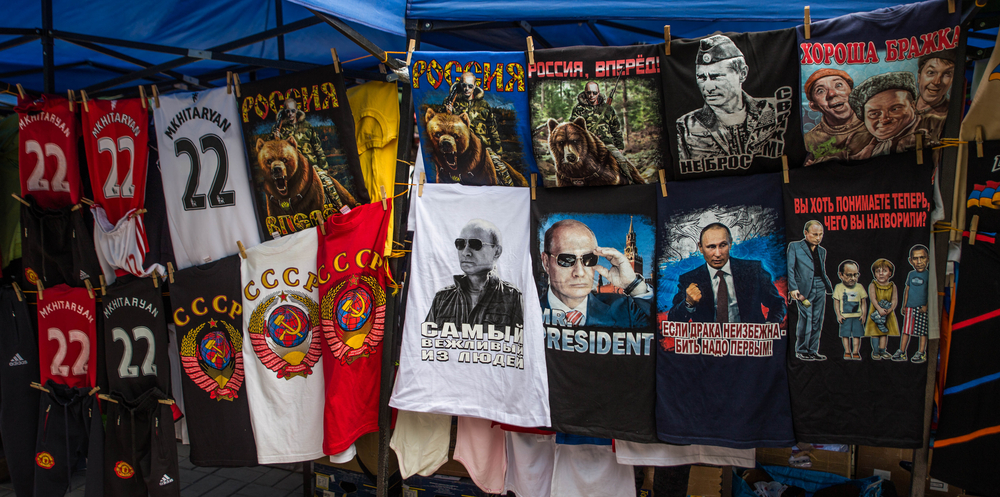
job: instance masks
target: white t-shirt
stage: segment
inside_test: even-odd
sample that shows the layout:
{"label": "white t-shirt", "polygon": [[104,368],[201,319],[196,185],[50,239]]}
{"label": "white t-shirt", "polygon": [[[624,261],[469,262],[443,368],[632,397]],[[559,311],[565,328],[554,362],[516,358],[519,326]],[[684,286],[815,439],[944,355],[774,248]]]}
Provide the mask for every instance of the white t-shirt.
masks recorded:
{"label": "white t-shirt", "polygon": [[514,492],[517,497],[550,497],[555,454],[555,434],[547,435],[528,433],[506,432],[507,456],[507,467],[505,479],[506,490]]}
{"label": "white t-shirt", "polygon": [[134,210],[129,210],[115,225],[111,224],[103,208],[97,204],[91,207],[94,218],[94,240],[95,248],[105,279],[106,284],[111,285],[116,279],[116,269],[120,269],[140,277],[147,277],[155,271],[161,276],[166,275],[166,270],[161,264],[153,264],[148,268],[144,268],[145,256],[148,250],[141,216],[129,217]]}
{"label": "white t-shirt", "polygon": [[448,456],[451,434],[452,417],[447,415],[420,413],[402,410],[398,410],[395,427],[389,445],[396,453],[402,478],[406,479],[415,474],[430,476],[448,461]]}
{"label": "white t-shirt", "polygon": [[615,440],[615,446],[617,461],[621,464],[644,466],[674,466],[696,464],[704,464],[722,466],[755,467],[755,449],[736,449],[716,446],[696,445],[650,444]]}
{"label": "white t-shirt", "polygon": [[299,462],[323,457],[323,413],[325,396],[319,323],[317,260],[318,238],[316,229],[309,229],[246,249],[247,258],[241,261],[241,278],[243,289],[244,353],[247,396],[257,449],[259,463],[264,464]]}
{"label": "white t-shirt", "polygon": [[[390,405],[398,409],[482,418],[523,427],[549,426],[550,420],[541,312],[529,257],[530,189],[428,183],[413,202],[414,235],[410,282],[399,369]],[[470,305],[468,288],[472,279],[482,277],[489,272],[475,305]]]}
{"label": "white t-shirt", "polygon": [[552,475],[551,495],[560,497],[565,496],[594,497],[634,497],[636,493],[633,466],[618,464],[611,445],[594,445],[586,444],[574,445],[557,443],[555,449],[554,465]]}
{"label": "white t-shirt", "polygon": [[160,97],[160,107],[153,109],[161,174],[171,238],[178,270],[220,259],[238,252],[236,241],[242,241],[245,247],[252,247],[260,243],[259,228],[256,220],[249,180],[245,151],[235,95],[227,94],[224,87],[195,93],[179,93]]}

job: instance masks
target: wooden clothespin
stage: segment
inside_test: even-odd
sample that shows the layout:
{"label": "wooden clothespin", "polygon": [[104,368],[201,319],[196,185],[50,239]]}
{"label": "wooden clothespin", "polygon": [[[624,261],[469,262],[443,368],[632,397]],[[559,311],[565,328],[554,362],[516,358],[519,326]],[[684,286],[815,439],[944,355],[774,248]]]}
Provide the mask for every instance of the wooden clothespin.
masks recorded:
{"label": "wooden clothespin", "polygon": [[23,301],[24,297],[22,292],[19,286],[16,282],[12,282],[12,286],[15,292],[18,301]]}
{"label": "wooden clothespin", "polygon": [[320,231],[323,236],[326,236],[327,233],[325,227],[325,221],[318,224],[318,227]]}
{"label": "wooden clothespin", "polygon": [[969,240],[969,245],[975,245],[976,237],[978,229],[979,215],[974,215],[971,222]]}
{"label": "wooden clothespin", "polygon": [[88,294],[89,297],[93,299],[95,298],[94,290],[92,285],[89,280],[90,279],[85,279],[84,281]]}
{"label": "wooden clothespin", "polygon": [[27,97],[22,85],[18,82],[16,85],[20,98],[24,99],[28,98]]}
{"label": "wooden clothespin", "polygon": [[406,65],[409,66],[410,64],[412,55],[415,49],[415,46],[416,40],[411,38],[408,43],[408,47],[406,61]]}
{"label": "wooden clothespin", "polygon": [[331,48],[331,53],[333,61],[334,68],[334,72],[336,73],[340,73],[341,72],[341,68],[339,58],[337,52],[335,48]]}
{"label": "wooden clothespin", "polygon": [[385,64],[383,63],[379,63],[378,68],[379,66],[380,73],[384,75],[385,74],[387,73]]}
{"label": "wooden clothespin", "polygon": [[226,75],[227,81],[227,94],[231,94],[233,93],[232,86],[232,71],[227,71]]}
{"label": "wooden clothespin", "polygon": [[782,155],[782,160],[783,180],[785,184],[789,184],[789,173],[788,160],[786,155]]}
{"label": "wooden clothespin", "polygon": [[659,169],[658,172],[660,183],[661,189],[661,193],[663,197],[668,197],[665,179],[665,169]]}
{"label": "wooden clothespin", "polygon": [[98,398],[105,401],[113,403],[118,404],[118,401],[105,394],[98,394]]}
{"label": "wooden clothespin", "polygon": [[89,391],[88,396],[92,396],[93,395],[100,390],[100,388],[99,386],[95,386]]}
{"label": "wooden clothespin", "polygon": [[533,40],[532,36],[528,36],[527,38],[528,58],[529,64],[533,65],[535,64],[534,57],[534,47]]}
{"label": "wooden clothespin", "polygon": [[80,202],[89,206],[93,206],[95,205],[94,201],[91,200],[85,197],[81,197],[80,200]]}
{"label": "wooden clothespin", "polygon": [[384,211],[387,210],[387,204],[386,191],[384,185],[379,185],[379,188],[381,196],[381,200],[382,206]]}
{"label": "wooden clothespin", "polygon": [[244,246],[240,240],[238,240],[237,243],[239,250],[239,252],[242,258],[245,259],[247,258],[247,255],[245,251],[245,247]]}
{"label": "wooden clothespin", "polygon": [[36,278],[37,297],[37,301],[39,302],[43,300],[43,292],[44,288],[42,283],[40,279]]}
{"label": "wooden clothespin", "polygon": [[84,111],[89,112],[88,97],[86,90],[82,89],[80,90],[83,106]]}
{"label": "wooden clothespin", "polygon": [[671,50],[670,46],[671,42],[670,25],[664,25],[665,55],[671,55]]}
{"label": "wooden clothespin", "polygon": [[152,276],[152,280],[154,288],[159,288],[159,282],[160,276],[157,270],[154,270]]}
{"label": "wooden clothespin", "polygon": [[530,178],[530,188],[531,200],[536,200],[536,191],[537,173],[531,173]]}
{"label": "wooden clothespin", "polygon": [[159,95],[157,86],[154,83],[151,87],[154,100],[154,104],[155,108],[160,108],[160,106]]}
{"label": "wooden clothespin", "polygon": [[148,212],[147,209],[142,208],[144,209],[140,209],[136,210],[129,214],[129,219],[131,219],[139,216]]}
{"label": "wooden clothespin", "polygon": [[425,172],[421,172],[420,175],[419,180],[418,193],[418,197],[422,197],[423,189],[426,182],[426,176]]}
{"label": "wooden clothespin", "polygon": [[41,384],[37,382],[31,382],[30,385],[31,388],[37,389],[47,393],[51,392]]}
{"label": "wooden clothespin", "polygon": [[70,112],[75,112],[75,97],[74,93],[72,89],[67,89],[67,96],[69,104],[69,108]]}
{"label": "wooden clothespin", "polygon": [[804,36],[807,41],[811,38],[811,29],[810,22],[811,24],[810,10],[810,6],[804,6]]}
{"label": "wooden clothespin", "polygon": [[81,207],[82,209],[82,203],[77,203],[76,205],[75,203],[71,209],[71,211],[75,211],[80,209]]}
{"label": "wooden clothespin", "polygon": [[922,166],[923,162],[923,135],[918,133],[914,135],[916,139],[916,144],[917,164]]}
{"label": "wooden clothespin", "polygon": [[145,91],[144,86],[140,85],[139,86],[138,85],[141,103],[143,109],[147,109],[147,97]]}
{"label": "wooden clothespin", "polygon": [[983,126],[977,126],[976,131],[976,143],[977,157],[981,158],[984,156],[983,145],[984,138],[983,131]]}
{"label": "wooden clothespin", "polygon": [[173,262],[167,262],[168,279],[171,284],[174,283],[174,267],[172,263]]}
{"label": "wooden clothespin", "polygon": [[99,281],[101,290],[101,294],[102,296],[106,296],[106,282],[105,278],[103,274],[99,274]]}
{"label": "wooden clothespin", "polygon": [[238,73],[234,73],[233,75],[234,87],[237,98],[241,98],[240,79]]}
{"label": "wooden clothespin", "polygon": [[948,0],[948,13],[950,14],[954,14],[955,12],[955,0]]}
{"label": "wooden clothespin", "polygon": [[26,206],[31,206],[31,204],[29,203],[21,197],[16,194],[12,193],[11,196]]}

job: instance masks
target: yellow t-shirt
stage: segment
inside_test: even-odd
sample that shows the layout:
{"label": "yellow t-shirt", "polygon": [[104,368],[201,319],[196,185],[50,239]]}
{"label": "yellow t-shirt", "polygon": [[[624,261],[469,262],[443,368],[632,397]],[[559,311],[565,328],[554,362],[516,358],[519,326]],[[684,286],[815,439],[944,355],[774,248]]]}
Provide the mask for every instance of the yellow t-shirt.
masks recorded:
{"label": "yellow t-shirt", "polygon": [[[397,189],[394,185],[397,153],[397,140],[399,124],[399,101],[396,83],[377,82],[373,81],[348,89],[347,94],[355,122],[356,139],[364,182],[371,199],[375,202],[382,197],[378,186],[384,186],[387,196],[392,196]],[[391,253],[394,226],[391,219],[383,257]]]}

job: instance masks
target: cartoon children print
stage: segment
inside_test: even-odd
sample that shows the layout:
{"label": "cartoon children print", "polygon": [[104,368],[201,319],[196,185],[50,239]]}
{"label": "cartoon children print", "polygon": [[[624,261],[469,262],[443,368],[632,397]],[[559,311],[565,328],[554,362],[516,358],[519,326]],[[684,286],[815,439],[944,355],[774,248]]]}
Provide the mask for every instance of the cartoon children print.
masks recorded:
{"label": "cartoon children print", "polygon": [[836,285],[833,293],[834,307],[839,325],[839,334],[841,338],[844,350],[844,360],[861,360],[860,348],[861,344],[861,337],[865,336],[865,325],[868,295],[862,286],[857,284],[860,275],[859,264],[852,260],[845,260],[839,264],[838,273],[841,282]]}
{"label": "cartoon children print", "polygon": [[907,354],[911,337],[919,337],[918,349],[911,359],[912,363],[922,363],[926,361],[926,352],[928,333],[928,271],[929,251],[925,245],[917,244],[912,247],[909,252],[909,262],[913,269],[907,274],[902,303],[903,320],[904,322],[899,350],[890,358],[895,362],[907,361]]}
{"label": "cartoon children print", "polygon": [[872,360],[890,359],[893,357],[886,349],[889,336],[900,336],[900,332],[894,312],[898,304],[898,290],[895,284],[890,281],[894,273],[894,264],[885,258],[879,258],[872,264],[871,269],[874,279],[868,287],[868,294],[871,300],[871,308],[868,321],[865,327],[865,336],[870,337],[873,350],[871,356]]}

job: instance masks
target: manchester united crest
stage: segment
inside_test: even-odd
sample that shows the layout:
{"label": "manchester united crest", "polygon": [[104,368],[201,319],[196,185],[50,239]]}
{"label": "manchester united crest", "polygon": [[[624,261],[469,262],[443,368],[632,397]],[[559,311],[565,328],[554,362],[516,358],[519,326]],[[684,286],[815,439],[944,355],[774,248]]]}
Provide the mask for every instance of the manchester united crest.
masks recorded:
{"label": "manchester united crest", "polygon": [[203,390],[209,393],[212,399],[231,401],[238,397],[238,392],[244,379],[244,371],[242,353],[242,335],[238,330],[227,322],[213,318],[194,327],[182,339],[180,355],[183,368],[188,377]]}
{"label": "manchester united crest", "polygon": [[251,315],[248,330],[254,350],[261,362],[269,369],[277,373],[277,377],[289,379],[297,375],[306,376],[312,374],[312,368],[320,358],[322,346],[315,333],[318,329],[319,306],[307,295],[300,292],[286,290],[266,296],[262,303],[255,308]]}
{"label": "manchester united crest", "polygon": [[354,274],[339,281],[324,296],[322,302],[322,330],[327,345],[335,358],[339,359],[342,364],[349,364],[360,357],[366,357],[373,353],[383,337],[386,298],[383,290],[378,284],[377,280],[371,276]]}

